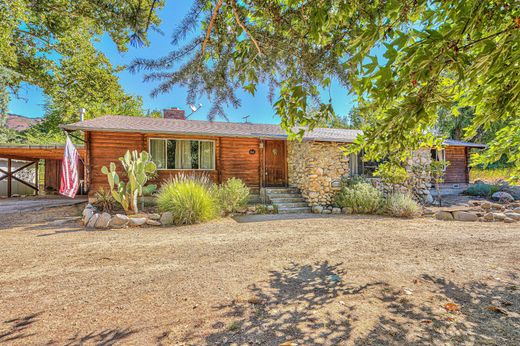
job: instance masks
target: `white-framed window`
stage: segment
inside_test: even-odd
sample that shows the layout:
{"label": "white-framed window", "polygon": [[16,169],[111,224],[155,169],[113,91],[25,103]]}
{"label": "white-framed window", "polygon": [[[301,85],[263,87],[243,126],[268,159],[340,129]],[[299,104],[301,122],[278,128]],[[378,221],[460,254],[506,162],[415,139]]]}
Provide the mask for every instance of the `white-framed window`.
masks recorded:
{"label": "white-framed window", "polygon": [[198,140],[149,138],[149,149],[153,162],[156,163],[158,170],[215,170],[215,142],[211,140]]}
{"label": "white-framed window", "polygon": [[447,167],[446,160],[446,150],[444,149],[432,149],[431,152],[431,156],[432,160],[438,161],[443,163],[443,172],[445,172]]}

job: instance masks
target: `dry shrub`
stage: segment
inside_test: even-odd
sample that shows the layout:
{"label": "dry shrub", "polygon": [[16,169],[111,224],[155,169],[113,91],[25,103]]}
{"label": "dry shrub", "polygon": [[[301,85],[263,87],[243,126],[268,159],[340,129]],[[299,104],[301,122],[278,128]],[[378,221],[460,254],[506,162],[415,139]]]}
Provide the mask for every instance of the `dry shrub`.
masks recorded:
{"label": "dry shrub", "polygon": [[412,218],[417,217],[421,215],[421,207],[413,198],[406,194],[399,193],[395,193],[388,196],[386,200],[385,212],[391,216],[397,217]]}

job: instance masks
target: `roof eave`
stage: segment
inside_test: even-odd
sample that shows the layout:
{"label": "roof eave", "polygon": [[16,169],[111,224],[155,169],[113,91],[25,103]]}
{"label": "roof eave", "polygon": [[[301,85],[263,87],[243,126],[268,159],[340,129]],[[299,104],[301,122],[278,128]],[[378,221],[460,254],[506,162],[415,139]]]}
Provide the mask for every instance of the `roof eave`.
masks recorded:
{"label": "roof eave", "polygon": [[[288,135],[275,135],[253,134],[239,134],[233,135],[233,134],[201,132],[170,131],[166,130],[145,130],[145,129],[137,131],[132,129],[108,128],[94,128],[72,125],[59,125],[63,130],[74,131],[78,130],[82,131],[97,132],[107,132],[130,133],[160,134],[183,135],[203,136],[214,137],[241,138],[275,139],[282,140],[288,140]],[[304,137],[303,141],[320,141],[329,142],[348,143],[352,143],[354,140],[344,140],[336,138],[332,139],[313,137]]]}

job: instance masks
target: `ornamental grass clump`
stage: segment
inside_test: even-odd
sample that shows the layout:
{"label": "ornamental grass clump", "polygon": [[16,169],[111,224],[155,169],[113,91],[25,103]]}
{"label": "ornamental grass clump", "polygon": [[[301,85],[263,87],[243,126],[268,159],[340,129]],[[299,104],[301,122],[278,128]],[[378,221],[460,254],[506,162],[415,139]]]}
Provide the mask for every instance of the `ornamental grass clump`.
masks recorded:
{"label": "ornamental grass clump", "polygon": [[235,178],[231,178],[214,190],[219,203],[219,205],[223,213],[227,214],[237,212],[244,208],[247,204],[249,199],[250,191],[248,187],[244,184],[242,180]]}
{"label": "ornamental grass clump", "polygon": [[345,186],[334,196],[334,204],[341,208],[351,208],[352,213],[371,214],[375,214],[380,212],[383,205],[383,196],[381,192],[369,183],[365,182],[361,182]]}
{"label": "ornamental grass clump", "polygon": [[400,193],[395,193],[387,196],[385,204],[385,213],[391,216],[397,217],[408,218],[412,218],[417,217],[421,215],[421,208],[417,202],[410,196],[406,194]]}
{"label": "ornamental grass clump", "polygon": [[177,225],[201,223],[218,217],[219,211],[217,199],[215,198],[212,186],[207,179],[200,177],[181,175],[166,182],[160,190],[157,199],[157,204],[161,212],[171,212],[173,217],[173,223]]}

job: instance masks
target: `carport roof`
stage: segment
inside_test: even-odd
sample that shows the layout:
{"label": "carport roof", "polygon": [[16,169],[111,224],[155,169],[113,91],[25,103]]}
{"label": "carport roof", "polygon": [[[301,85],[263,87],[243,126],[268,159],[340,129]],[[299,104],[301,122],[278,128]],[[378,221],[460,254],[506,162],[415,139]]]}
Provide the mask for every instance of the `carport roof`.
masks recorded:
{"label": "carport roof", "polygon": [[[64,154],[64,145],[35,145],[13,144],[0,144],[0,158],[25,159],[62,159]],[[81,157],[85,157],[85,150],[83,145],[75,145]]]}

